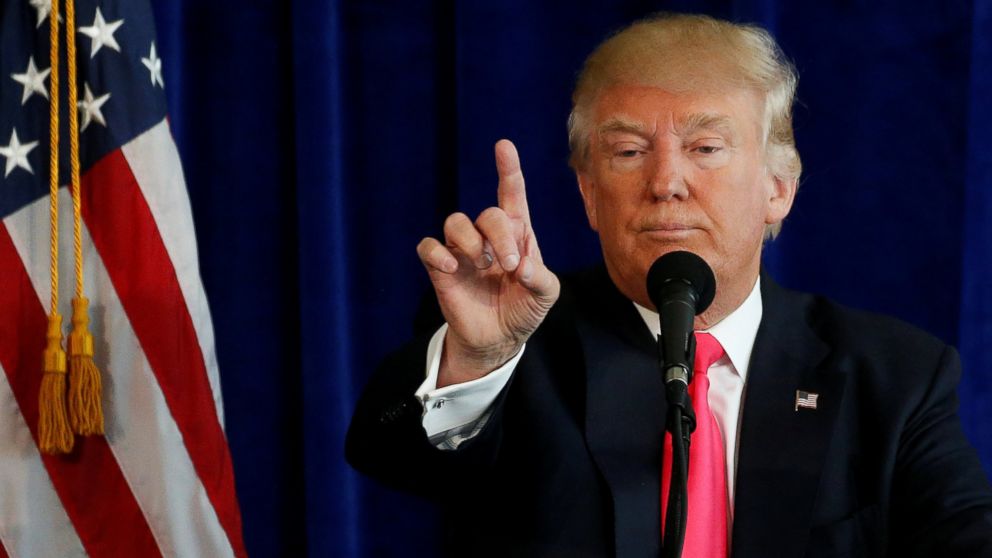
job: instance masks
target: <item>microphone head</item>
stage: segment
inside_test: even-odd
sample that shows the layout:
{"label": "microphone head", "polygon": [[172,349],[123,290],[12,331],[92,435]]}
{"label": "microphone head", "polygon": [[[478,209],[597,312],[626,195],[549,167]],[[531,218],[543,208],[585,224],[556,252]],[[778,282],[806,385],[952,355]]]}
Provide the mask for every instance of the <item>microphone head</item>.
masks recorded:
{"label": "microphone head", "polygon": [[716,283],[712,268],[699,256],[689,251],[674,251],[661,256],[652,265],[647,276],[647,289],[649,296],[657,309],[661,307],[661,297],[665,286],[674,281],[682,282],[688,284],[696,294],[697,298],[696,311],[697,315],[706,310],[714,298]]}

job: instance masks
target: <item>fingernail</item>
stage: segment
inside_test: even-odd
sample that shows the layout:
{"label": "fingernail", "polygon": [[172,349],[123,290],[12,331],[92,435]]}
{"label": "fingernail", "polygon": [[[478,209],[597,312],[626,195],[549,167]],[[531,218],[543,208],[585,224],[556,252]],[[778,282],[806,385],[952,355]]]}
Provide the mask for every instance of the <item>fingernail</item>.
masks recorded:
{"label": "fingernail", "polygon": [[519,263],[520,259],[518,255],[511,255],[506,257],[505,262],[505,267],[511,271],[515,269]]}
{"label": "fingernail", "polygon": [[487,252],[483,252],[478,259],[476,264],[478,268],[483,269],[487,269],[492,265],[493,261],[493,257]]}
{"label": "fingernail", "polygon": [[457,264],[456,260],[452,259],[446,259],[443,264],[443,270],[448,273],[454,273],[457,269]]}

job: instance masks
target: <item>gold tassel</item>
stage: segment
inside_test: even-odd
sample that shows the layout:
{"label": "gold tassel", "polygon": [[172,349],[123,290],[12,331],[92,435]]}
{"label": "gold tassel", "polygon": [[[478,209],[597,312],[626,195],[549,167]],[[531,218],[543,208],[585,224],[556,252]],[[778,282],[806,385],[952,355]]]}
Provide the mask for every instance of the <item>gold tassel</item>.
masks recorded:
{"label": "gold tassel", "polygon": [[74,443],[74,436],[70,427],[66,409],[66,354],[62,348],[62,316],[54,312],[49,319],[47,335],[47,346],[43,355],[43,374],[39,396],[39,418],[38,437],[41,451],[48,454],[70,453]]}
{"label": "gold tassel", "polygon": [[73,299],[72,330],[68,338],[70,375],[68,407],[71,425],[74,432],[81,435],[104,434],[104,421],[102,407],[102,386],[100,372],[93,360],[94,350],[94,339],[88,328],[89,321],[88,310],[89,300],[84,297]]}

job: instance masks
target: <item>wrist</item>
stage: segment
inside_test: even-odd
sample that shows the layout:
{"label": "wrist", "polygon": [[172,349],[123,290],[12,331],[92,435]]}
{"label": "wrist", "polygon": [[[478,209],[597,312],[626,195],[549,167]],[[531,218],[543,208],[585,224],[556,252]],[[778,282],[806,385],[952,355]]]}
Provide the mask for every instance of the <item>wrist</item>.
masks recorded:
{"label": "wrist", "polygon": [[455,334],[449,329],[443,347],[437,381],[438,388],[474,380],[483,377],[502,366],[513,358],[519,351],[522,345],[511,342],[481,348],[469,346],[459,340]]}

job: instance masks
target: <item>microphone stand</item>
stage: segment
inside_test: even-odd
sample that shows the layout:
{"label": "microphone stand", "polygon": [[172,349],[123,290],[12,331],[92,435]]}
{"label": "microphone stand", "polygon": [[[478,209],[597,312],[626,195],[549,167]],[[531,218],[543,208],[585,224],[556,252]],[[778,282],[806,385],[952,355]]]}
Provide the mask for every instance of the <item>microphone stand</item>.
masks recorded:
{"label": "microphone stand", "polygon": [[[691,332],[683,344],[671,339],[667,344],[660,334],[658,338],[659,366],[664,372],[668,407],[666,429],[672,436],[672,464],[666,515],[665,529],[662,546],[665,558],[680,558],[682,554],[687,522],[688,500],[687,489],[690,437],[696,426],[695,417],[688,391],[688,385],[692,378],[692,368],[690,363],[694,362],[695,344],[695,337]],[[685,352],[681,355],[666,354],[666,345],[669,352]],[[679,345],[688,349],[684,351],[673,349]]]}

